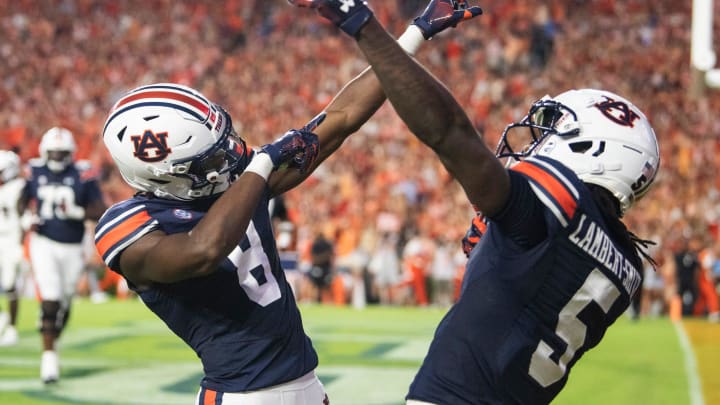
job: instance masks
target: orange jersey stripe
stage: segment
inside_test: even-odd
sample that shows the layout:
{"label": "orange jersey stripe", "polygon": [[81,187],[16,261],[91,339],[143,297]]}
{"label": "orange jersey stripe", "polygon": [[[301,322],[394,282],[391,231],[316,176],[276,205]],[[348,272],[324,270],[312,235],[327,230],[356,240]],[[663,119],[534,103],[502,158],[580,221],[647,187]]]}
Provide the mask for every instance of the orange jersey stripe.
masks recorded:
{"label": "orange jersey stripe", "polygon": [[577,202],[561,182],[544,170],[528,162],[521,162],[513,167],[512,170],[525,174],[540,184],[548,193],[554,197],[568,218],[572,218],[577,207]]}
{"label": "orange jersey stripe", "polygon": [[106,252],[121,240],[127,236],[144,223],[148,222],[151,218],[146,211],[141,211],[126,219],[104,235],[96,244],[96,248],[101,256],[105,256]]}
{"label": "orange jersey stripe", "polygon": [[214,405],[216,404],[216,400],[217,394],[214,390],[206,389],[204,395],[204,400],[202,405]]}

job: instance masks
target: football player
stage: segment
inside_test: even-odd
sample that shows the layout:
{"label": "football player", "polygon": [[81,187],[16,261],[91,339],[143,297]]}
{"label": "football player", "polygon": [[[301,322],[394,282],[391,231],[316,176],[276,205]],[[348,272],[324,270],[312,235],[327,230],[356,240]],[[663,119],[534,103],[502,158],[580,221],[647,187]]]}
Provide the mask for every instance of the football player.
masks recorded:
{"label": "football player", "polygon": [[21,209],[30,208],[36,221],[33,225],[29,245],[30,261],[41,302],[40,330],[42,338],[41,378],[44,383],[55,383],[59,378],[60,368],[56,342],[67,324],[69,318],[72,298],[75,294],[78,280],[84,268],[85,257],[82,242],[85,231],[85,220],[98,220],[106,208],[97,180],[88,161],[75,161],[76,146],[73,134],[67,128],[53,127],[44,134],[40,143],[40,159],[30,160],[30,174],[21,199]]}
{"label": "football player", "polygon": [[20,175],[20,158],[14,152],[7,150],[0,150],[0,287],[7,296],[8,304],[7,312],[0,312],[0,346],[9,346],[17,344],[18,338],[16,326],[18,307],[18,299],[16,289],[17,278],[24,264],[22,252],[22,232],[19,206],[20,196],[26,182]]}
{"label": "football player", "polygon": [[[166,82],[138,87],[119,99],[109,113],[102,132],[105,145],[126,182],[140,192],[106,211],[96,228],[96,248],[109,268],[125,277],[146,305],[198,354],[205,374],[197,398],[197,404],[329,404],[325,390],[314,373],[318,360],[310,339],[306,336],[293,294],[281,266],[268,212],[269,200],[301,183],[384,103],[385,97],[372,71],[368,68],[339,92],[326,109],[302,129],[288,131],[284,136],[253,151],[234,130],[230,114],[194,89]],[[428,37],[448,27],[439,15],[425,14],[419,19],[431,26]],[[414,53],[421,40],[403,49]]]}
{"label": "football player", "polygon": [[[625,228],[620,218],[647,191],[658,171],[659,152],[655,134],[644,114],[630,101],[608,91],[592,89],[569,90],[554,97],[545,97],[532,105],[525,119],[508,126],[494,155],[449,91],[397,45],[377,21],[365,1],[318,0],[305,2],[353,37],[369,61],[392,105],[414,134],[436,153],[446,168],[459,182],[472,202],[486,218],[487,230],[470,253],[460,299],[449,311],[439,325],[423,363],[408,391],[407,404],[454,404],[505,403],[548,404],[565,385],[570,370],[586,351],[596,346],[612,323],[627,309],[642,283],[643,243]],[[436,6],[455,11],[451,19],[458,21],[481,12],[464,1],[438,1]]]}

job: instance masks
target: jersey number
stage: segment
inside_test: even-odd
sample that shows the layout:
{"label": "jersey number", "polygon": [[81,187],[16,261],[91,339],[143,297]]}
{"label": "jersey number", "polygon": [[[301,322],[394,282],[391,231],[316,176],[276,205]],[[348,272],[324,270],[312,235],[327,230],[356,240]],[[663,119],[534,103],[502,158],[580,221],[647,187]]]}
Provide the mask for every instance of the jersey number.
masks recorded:
{"label": "jersey number", "polygon": [[234,249],[228,257],[231,262],[236,266],[241,286],[246,293],[250,300],[264,307],[281,298],[281,292],[277,281],[272,273],[268,258],[263,249],[260,237],[251,220],[246,235],[250,246],[245,251],[239,246]]}
{"label": "jersey number", "polygon": [[39,187],[37,191],[38,199],[40,200],[39,215],[41,219],[48,220],[55,218],[61,220],[69,219],[82,220],[84,216],[84,212],[83,208],[75,203],[75,194],[73,188],[66,186],[49,185]]}
{"label": "jersey number", "polygon": [[545,388],[563,378],[567,372],[567,364],[573,360],[577,351],[585,341],[588,327],[577,317],[580,312],[592,302],[596,302],[606,314],[620,295],[619,289],[600,271],[595,268],[589,275],[584,283],[560,312],[558,323],[555,330],[556,335],[568,345],[565,351],[556,362],[551,357],[554,351],[549,344],[541,340],[532,356],[529,369],[529,375]]}

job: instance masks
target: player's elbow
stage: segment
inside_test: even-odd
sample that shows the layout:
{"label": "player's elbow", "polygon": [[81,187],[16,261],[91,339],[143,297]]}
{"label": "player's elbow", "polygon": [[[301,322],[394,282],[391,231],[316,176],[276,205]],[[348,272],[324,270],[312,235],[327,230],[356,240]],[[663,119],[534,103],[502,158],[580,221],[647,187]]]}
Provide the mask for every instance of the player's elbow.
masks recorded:
{"label": "player's elbow", "polygon": [[227,246],[219,241],[208,239],[203,240],[196,240],[192,247],[192,260],[189,261],[193,263],[191,271],[191,277],[200,277],[207,276],[217,271],[220,265],[230,252],[236,245]]}
{"label": "player's elbow", "polygon": [[454,126],[431,127],[419,129],[416,133],[421,140],[441,157],[451,158],[456,156],[459,152],[475,146],[475,144],[482,141],[473,128],[469,128],[465,126]]}
{"label": "player's elbow", "polygon": [[197,251],[196,251],[193,259],[194,265],[191,271],[193,277],[200,277],[207,276],[217,271],[220,264],[224,259],[226,257],[227,253],[215,246],[208,245],[203,247],[199,246]]}

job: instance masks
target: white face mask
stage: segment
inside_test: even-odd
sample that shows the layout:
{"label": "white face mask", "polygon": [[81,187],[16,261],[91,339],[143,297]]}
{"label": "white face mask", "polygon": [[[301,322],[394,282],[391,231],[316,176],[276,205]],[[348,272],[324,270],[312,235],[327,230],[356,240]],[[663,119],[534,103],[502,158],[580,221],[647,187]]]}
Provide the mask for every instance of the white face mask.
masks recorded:
{"label": "white face mask", "polygon": [[47,161],[47,166],[51,171],[56,173],[61,172],[68,166],[66,162],[54,161],[55,160],[51,160]]}
{"label": "white face mask", "polygon": [[57,150],[54,150],[46,152],[46,163],[48,167],[51,171],[56,173],[64,170],[71,164],[73,159],[71,151]]}

